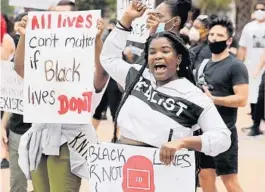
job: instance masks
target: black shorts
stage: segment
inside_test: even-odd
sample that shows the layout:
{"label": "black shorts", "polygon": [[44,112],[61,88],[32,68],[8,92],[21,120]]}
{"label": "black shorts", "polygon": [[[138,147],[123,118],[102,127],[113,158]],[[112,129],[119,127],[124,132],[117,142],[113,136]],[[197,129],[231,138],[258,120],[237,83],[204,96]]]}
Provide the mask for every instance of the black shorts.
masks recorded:
{"label": "black shorts", "polygon": [[208,156],[203,153],[201,153],[200,164],[201,169],[205,169],[209,168],[216,169],[216,173],[219,177],[220,175],[237,174],[238,172],[238,136],[236,128],[232,128],[234,129],[231,129],[231,145],[229,149],[223,153],[222,153],[215,157]]}

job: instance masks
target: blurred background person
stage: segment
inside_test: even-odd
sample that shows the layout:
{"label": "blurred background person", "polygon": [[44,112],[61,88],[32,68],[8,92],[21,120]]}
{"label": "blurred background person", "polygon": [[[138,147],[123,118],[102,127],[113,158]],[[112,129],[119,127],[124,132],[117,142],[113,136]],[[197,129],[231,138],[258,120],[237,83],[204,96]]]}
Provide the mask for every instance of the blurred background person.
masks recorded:
{"label": "blurred background person", "polygon": [[[4,145],[8,145],[9,158],[10,172],[10,190],[13,192],[27,192],[27,181],[26,177],[22,171],[18,164],[18,149],[20,141],[21,136],[31,127],[31,123],[24,123],[23,120],[23,115],[4,112],[4,117],[3,115],[4,122],[2,122],[1,127],[1,139]],[[13,38],[15,45],[16,48],[20,37],[20,34],[18,30],[19,26],[19,23],[22,19],[28,13],[22,13],[16,16],[14,25],[15,35],[13,35]],[[13,57],[11,61],[15,60],[14,59]]]}
{"label": "blurred background person", "polygon": [[[93,117],[93,125],[95,129],[97,129],[101,120],[103,120],[107,119],[107,116],[106,115],[108,107],[109,107],[113,122],[114,120],[116,111],[122,97],[122,94],[116,82],[111,77],[108,83],[108,85],[102,99],[100,103],[96,109],[94,114]],[[116,20],[113,20],[113,19],[109,21],[107,28],[107,32],[106,32],[104,37],[103,38],[104,41],[110,33],[114,28],[116,24]],[[125,50],[125,57],[124,59],[128,57],[132,62],[133,60],[133,56],[129,50]]]}
{"label": "blurred background person", "polygon": [[[261,56],[265,47],[265,1],[258,1],[254,7],[254,13],[253,13],[255,20],[250,22],[246,24],[243,30],[239,43],[239,48],[238,52],[237,57],[245,63],[247,67],[249,75],[249,101],[251,109],[251,114],[252,120],[254,120],[256,104],[257,104],[258,92],[259,85],[261,81],[261,75],[262,73],[257,76],[255,76],[256,69],[260,62]],[[254,132],[250,132],[249,135],[252,136]],[[252,129],[252,126],[248,128]]]}
{"label": "blurred background person", "polygon": [[6,33],[5,30],[3,32],[5,33],[1,34],[2,38],[1,49],[1,60],[10,61],[14,57],[15,49],[15,44],[12,36],[15,34],[14,31],[14,25],[11,20],[10,20],[6,14],[1,14],[2,18],[4,21],[3,23],[5,27],[5,23],[6,25]]}
{"label": "blurred background person", "polygon": [[207,39],[209,31],[209,19],[207,15],[201,15],[197,17],[193,23],[193,25],[189,32],[189,38],[191,45],[190,49],[195,55],[195,61],[191,67],[192,70],[195,70],[201,64],[204,59],[208,59],[211,58],[211,53],[210,48],[209,48]]}

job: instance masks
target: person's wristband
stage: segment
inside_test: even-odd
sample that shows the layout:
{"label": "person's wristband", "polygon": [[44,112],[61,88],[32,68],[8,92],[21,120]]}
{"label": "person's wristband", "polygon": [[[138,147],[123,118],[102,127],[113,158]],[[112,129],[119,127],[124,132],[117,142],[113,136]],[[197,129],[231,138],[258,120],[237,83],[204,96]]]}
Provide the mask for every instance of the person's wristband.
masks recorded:
{"label": "person's wristband", "polygon": [[[117,28],[121,30],[128,31],[128,32],[131,32],[132,31],[132,27],[130,26],[130,28],[125,27],[123,24],[122,25],[120,21],[118,21],[118,25],[120,25],[118,26],[116,25]],[[121,26],[119,27],[119,26]]]}

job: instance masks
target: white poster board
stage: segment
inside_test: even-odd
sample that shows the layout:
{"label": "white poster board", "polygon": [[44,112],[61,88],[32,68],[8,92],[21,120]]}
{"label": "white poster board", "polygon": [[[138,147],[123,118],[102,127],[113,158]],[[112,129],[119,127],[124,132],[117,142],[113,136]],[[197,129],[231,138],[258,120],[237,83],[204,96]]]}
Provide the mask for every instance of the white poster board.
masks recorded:
{"label": "white poster board", "polygon": [[9,0],[9,5],[11,6],[15,6],[27,8],[33,8],[37,9],[46,10],[52,6],[58,5],[56,4],[61,0]]}
{"label": "white poster board", "polygon": [[178,191],[185,192],[195,192],[195,157],[193,151],[180,151],[176,153],[173,164],[169,166],[166,166],[161,163],[159,159],[159,149],[116,144],[98,144],[96,145],[90,145],[88,148],[87,158],[89,166],[89,176],[90,192],[143,192],[174,192]]}
{"label": "white poster board", "polygon": [[92,95],[94,88],[93,84],[94,68],[95,38],[97,30],[96,23],[100,16],[100,10],[94,10],[90,11],[70,12],[30,12],[29,15],[28,25],[26,30],[25,51],[24,100],[24,122],[45,123],[62,123],[85,124],[90,122]]}
{"label": "white poster board", "polygon": [[23,114],[23,79],[13,70],[14,64],[15,63],[6,61],[1,61],[1,86],[0,93],[1,91],[0,98],[0,110],[3,111],[19,114]]}
{"label": "white poster board", "polygon": [[[144,15],[140,18],[137,18],[134,22],[133,20],[132,27],[133,29],[128,38],[128,40],[135,42],[144,43],[146,42],[146,40],[149,36],[149,31],[146,26],[147,16],[147,12],[149,11],[146,11]],[[129,5],[131,1],[132,0],[117,0],[117,18],[119,21],[124,12]],[[153,10],[155,7],[155,0],[141,0],[147,7],[148,9]]]}

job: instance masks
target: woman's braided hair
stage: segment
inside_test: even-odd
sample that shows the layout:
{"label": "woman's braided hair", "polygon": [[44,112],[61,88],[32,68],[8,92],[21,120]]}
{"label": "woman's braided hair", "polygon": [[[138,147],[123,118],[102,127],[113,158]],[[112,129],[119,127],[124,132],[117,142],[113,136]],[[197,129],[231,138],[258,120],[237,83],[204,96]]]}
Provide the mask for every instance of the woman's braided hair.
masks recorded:
{"label": "woman's braided hair", "polygon": [[112,142],[116,143],[118,139],[117,134],[117,121],[119,113],[123,105],[131,93],[131,92],[136,84],[139,80],[142,75],[148,64],[148,52],[149,46],[152,41],[153,40],[157,38],[164,37],[168,39],[172,44],[173,47],[177,53],[178,54],[182,54],[182,61],[180,64],[180,70],[177,72],[179,77],[184,77],[194,84],[195,84],[195,82],[194,77],[190,68],[190,63],[189,52],[185,46],[184,42],[183,41],[179,36],[172,32],[166,31],[164,32],[157,33],[155,34],[150,36],[145,44],[144,53],[145,62],[142,66],[133,82],[126,88],[124,95],[118,107],[115,115],[114,124],[114,132]]}

